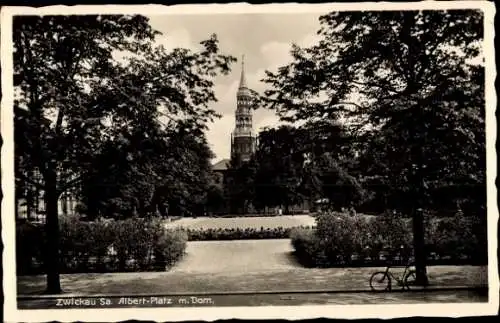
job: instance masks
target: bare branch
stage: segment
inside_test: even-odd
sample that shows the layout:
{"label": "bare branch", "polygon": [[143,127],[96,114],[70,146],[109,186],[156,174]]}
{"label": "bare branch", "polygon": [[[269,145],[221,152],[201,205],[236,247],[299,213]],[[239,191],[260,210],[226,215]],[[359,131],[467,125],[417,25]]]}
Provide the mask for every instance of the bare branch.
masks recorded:
{"label": "bare branch", "polygon": [[74,187],[83,181],[83,177],[81,176],[79,176],[67,182],[62,185],[61,184],[59,190],[58,188],[58,193],[60,194],[64,193],[67,190],[73,187]]}
{"label": "bare branch", "polygon": [[358,104],[353,102],[341,101],[334,104],[337,106],[347,105],[351,105],[357,107],[359,109],[363,109],[363,107],[362,106]]}
{"label": "bare branch", "polygon": [[393,92],[395,94],[401,94],[401,92],[397,91],[386,86],[384,86],[379,83],[365,82],[361,82],[353,80],[351,82],[354,84],[358,85],[363,86],[377,87],[381,89],[389,92]]}
{"label": "bare branch", "polygon": [[16,181],[23,181],[34,186],[39,189],[43,189],[44,187],[43,183],[40,183],[33,180],[29,177],[24,174],[20,173],[16,174]]}

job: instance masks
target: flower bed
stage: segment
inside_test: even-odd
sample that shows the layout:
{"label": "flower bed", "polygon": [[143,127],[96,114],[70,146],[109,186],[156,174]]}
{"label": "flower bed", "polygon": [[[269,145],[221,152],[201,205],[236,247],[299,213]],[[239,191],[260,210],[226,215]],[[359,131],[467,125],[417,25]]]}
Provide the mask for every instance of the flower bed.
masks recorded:
{"label": "flower bed", "polygon": [[[252,228],[248,228],[242,229],[238,228],[234,229],[235,228],[197,229],[192,229],[188,228],[180,230],[186,231],[189,241],[202,241],[225,240],[238,240],[261,239],[289,239],[292,228],[276,227],[278,228],[267,228],[261,227],[260,229]],[[309,227],[303,226],[302,228],[311,228]]]}

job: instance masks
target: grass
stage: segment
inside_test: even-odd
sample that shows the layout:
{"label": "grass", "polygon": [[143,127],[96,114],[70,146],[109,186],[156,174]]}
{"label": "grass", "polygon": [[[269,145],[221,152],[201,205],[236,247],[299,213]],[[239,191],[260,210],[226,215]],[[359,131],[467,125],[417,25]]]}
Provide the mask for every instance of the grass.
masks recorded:
{"label": "grass", "polygon": [[166,224],[167,227],[181,227],[193,229],[247,229],[245,228],[254,229],[267,228],[272,229],[280,227],[285,228],[289,228],[301,226],[313,226],[315,223],[315,219],[308,215],[297,215],[293,216],[281,216],[259,217],[244,217],[222,218],[199,217],[197,218],[185,218],[172,222]]}

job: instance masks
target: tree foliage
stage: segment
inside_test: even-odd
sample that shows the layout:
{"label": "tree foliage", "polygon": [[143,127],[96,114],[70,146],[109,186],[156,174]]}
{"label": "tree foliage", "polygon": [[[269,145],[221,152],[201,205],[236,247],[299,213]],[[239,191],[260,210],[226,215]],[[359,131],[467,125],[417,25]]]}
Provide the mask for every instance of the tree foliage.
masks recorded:
{"label": "tree foliage", "polygon": [[[318,33],[323,38],[318,44],[308,48],[292,47],[294,62],[282,68],[275,74],[269,72],[266,80],[273,88],[266,93],[268,106],[276,109],[283,117],[298,120],[320,118],[337,119],[342,116],[348,118],[360,139],[370,143],[365,146],[366,168],[365,175],[382,175],[396,191],[407,190],[411,187],[426,188],[420,193],[427,203],[432,197],[431,192],[447,189],[453,191],[453,186],[472,187],[483,184],[485,179],[484,92],[484,68],[470,61],[481,52],[482,18],[481,12],[458,10],[457,11],[351,12],[332,13],[321,17],[322,27]],[[411,185],[416,178],[423,181],[422,185]],[[470,189],[460,191],[470,193]]]}
{"label": "tree foliage", "polygon": [[224,177],[224,197],[228,204],[228,209],[231,214],[245,214],[249,213],[255,192],[254,187],[255,175],[258,165],[253,160],[243,161],[236,156],[232,158]]}
{"label": "tree foliage", "polygon": [[331,206],[337,209],[362,201],[363,192],[356,178],[349,174],[348,168],[352,165],[352,151],[349,147],[350,137],[342,125],[335,122],[317,120],[298,126],[285,125],[280,127],[267,129],[259,134],[258,146],[253,161],[257,167],[254,183],[254,203],[261,206],[274,207],[284,207],[286,213],[289,207],[307,200],[313,201],[317,198],[328,198]]}
{"label": "tree foliage", "polygon": [[257,151],[254,157],[254,161],[258,166],[255,178],[255,203],[260,206],[265,207],[284,207],[286,213],[288,213],[288,208],[293,205],[302,201],[300,189],[302,181],[302,169],[304,162],[304,156],[303,147],[299,141],[301,138],[299,132],[301,130],[288,126],[283,126],[278,128],[273,128],[262,131],[259,135]]}
{"label": "tree foliage", "polygon": [[[218,41],[215,35],[204,41],[200,53],[180,48],[169,51],[153,43],[159,33],[150,28],[147,17],[119,15],[80,16],[24,16],[14,18],[14,61],[15,83],[19,91],[16,106],[28,112],[24,120],[29,130],[16,134],[17,154],[22,155],[17,165],[19,169],[38,169],[44,181],[34,184],[44,190],[47,211],[48,251],[48,288],[50,292],[60,292],[58,272],[58,197],[66,190],[92,177],[97,172],[105,173],[106,165],[124,172],[114,173],[115,179],[107,178],[108,182],[118,179],[127,181],[119,193],[128,197],[138,193],[138,201],[126,201],[144,208],[154,189],[150,179],[155,176],[173,176],[155,167],[154,153],[181,143],[173,161],[165,164],[184,172],[189,164],[183,158],[195,160],[200,149],[192,150],[193,140],[217,114],[210,107],[210,103],[216,100],[213,90],[213,77],[220,73],[227,73],[234,58],[219,54]],[[128,53],[130,57],[121,61],[114,59],[117,53]],[[182,172],[184,180],[200,175]],[[182,154],[183,148],[192,153]],[[208,156],[204,149],[201,158]],[[164,180],[166,186],[173,181]],[[30,181],[29,177],[24,176],[24,181]],[[25,172],[18,172],[19,177]]]}
{"label": "tree foliage", "polygon": [[414,244],[417,261],[417,279],[421,282],[426,281],[423,263],[423,220],[419,208],[435,208],[445,202],[449,205],[466,198],[477,206],[485,206],[484,68],[474,60],[481,54],[481,42],[483,37],[482,12],[472,10],[461,10],[437,11],[333,12],[321,17],[320,42],[306,49],[295,45],[291,49],[293,61],[274,73],[268,72],[265,80],[270,86],[264,99],[268,108],[275,109],[283,120],[348,120],[354,138],[361,141],[357,168],[365,168],[362,181],[385,187],[385,197],[389,197],[389,205],[414,215]]}

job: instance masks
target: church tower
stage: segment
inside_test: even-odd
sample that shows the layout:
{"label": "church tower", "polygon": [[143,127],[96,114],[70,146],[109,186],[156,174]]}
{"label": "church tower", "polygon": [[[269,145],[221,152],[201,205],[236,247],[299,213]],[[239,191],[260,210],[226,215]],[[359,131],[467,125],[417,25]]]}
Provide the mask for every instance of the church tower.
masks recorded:
{"label": "church tower", "polygon": [[242,59],[242,67],[239,87],[237,93],[237,104],[235,116],[235,128],[231,136],[231,158],[239,157],[240,161],[248,161],[255,152],[256,139],[253,131],[252,120],[252,95],[250,90],[247,85],[245,76],[244,63],[244,56]]}

